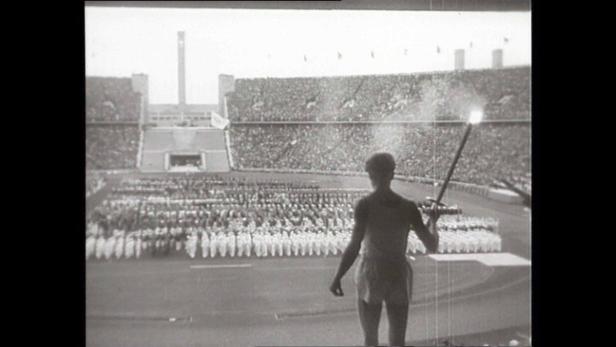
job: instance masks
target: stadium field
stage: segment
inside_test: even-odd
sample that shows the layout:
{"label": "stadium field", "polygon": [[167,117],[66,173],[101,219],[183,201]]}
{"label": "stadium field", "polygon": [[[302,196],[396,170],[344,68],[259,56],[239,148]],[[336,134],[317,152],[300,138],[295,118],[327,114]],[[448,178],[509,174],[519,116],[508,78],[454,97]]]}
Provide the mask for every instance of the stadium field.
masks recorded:
{"label": "stadium field", "polygon": [[[180,255],[165,259],[152,259],[88,262],[86,266],[86,337],[88,346],[204,346],[359,345],[363,341],[356,311],[352,268],[343,280],[344,298],[335,298],[326,290],[339,262],[339,257],[189,259]],[[489,267],[473,261],[437,262],[426,256],[417,256],[413,262],[414,276],[414,294],[408,322],[407,339],[409,345],[434,345],[436,340],[473,335],[474,341],[492,333],[530,324],[530,266]],[[498,218],[503,242],[503,250],[530,260],[530,213],[521,206],[501,203],[468,193],[451,190],[446,194],[444,201],[461,207],[466,215]],[[234,172],[226,175],[253,178],[316,182],[323,188],[370,188],[368,178],[299,174],[242,173]],[[438,187],[394,181],[391,188],[409,198],[419,200],[436,195]],[[117,182],[119,177],[113,177],[103,190],[88,199],[88,208],[101,201]],[[385,318],[380,325],[380,342],[386,343],[388,322]]]}

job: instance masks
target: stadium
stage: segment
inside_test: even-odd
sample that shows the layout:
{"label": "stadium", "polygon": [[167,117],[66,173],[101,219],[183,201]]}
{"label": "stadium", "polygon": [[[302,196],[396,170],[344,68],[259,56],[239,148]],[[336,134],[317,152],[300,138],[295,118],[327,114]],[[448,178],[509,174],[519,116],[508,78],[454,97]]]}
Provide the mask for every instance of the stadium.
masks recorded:
{"label": "stadium", "polygon": [[[408,234],[407,256],[413,267],[413,293],[407,329],[408,346],[531,345],[530,271],[531,121],[530,87],[531,65],[503,65],[508,48],[490,47],[491,67],[467,68],[469,49],[450,50],[451,69],[434,71],[282,77],[240,77],[226,72],[217,74],[217,104],[187,103],[186,58],[191,46],[190,31],[176,31],[176,46],[170,48],[177,56],[177,103],[150,102],[151,76],[137,71],[124,77],[86,75],[86,334],[88,346],[308,346],[361,345],[352,274],[343,278],[344,297],[333,297],[327,288],[351,235],[355,203],[373,190],[363,165],[372,152],[390,152],[397,161],[392,189],[418,204],[425,220],[428,206],[439,194],[457,150],[462,151],[438,208],[441,215],[437,225],[441,236],[437,252],[429,253],[413,231]],[[480,109],[482,121],[471,126],[466,117]],[[384,319],[379,328],[382,342],[387,335],[388,320]]]}

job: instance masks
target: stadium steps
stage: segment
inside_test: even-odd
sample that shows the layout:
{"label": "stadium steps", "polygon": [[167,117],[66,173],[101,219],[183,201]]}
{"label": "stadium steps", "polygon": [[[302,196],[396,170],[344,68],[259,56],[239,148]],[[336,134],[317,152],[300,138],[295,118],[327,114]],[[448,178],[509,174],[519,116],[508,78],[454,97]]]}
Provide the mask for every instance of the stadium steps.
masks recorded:
{"label": "stadium steps", "polygon": [[165,171],[165,158],[167,154],[180,153],[205,153],[207,172],[226,172],[230,171],[229,160],[225,138],[224,131],[219,129],[205,128],[161,128],[148,129],[144,132],[142,149],[141,154],[141,162],[140,169],[145,172],[161,172]]}

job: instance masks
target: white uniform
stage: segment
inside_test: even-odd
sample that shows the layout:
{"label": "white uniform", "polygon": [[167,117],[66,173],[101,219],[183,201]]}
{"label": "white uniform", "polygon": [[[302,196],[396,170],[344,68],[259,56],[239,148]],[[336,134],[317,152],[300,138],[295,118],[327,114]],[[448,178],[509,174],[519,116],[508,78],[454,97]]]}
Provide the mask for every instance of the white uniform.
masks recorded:
{"label": "white uniform", "polygon": [[302,237],[302,256],[306,256],[311,255],[310,249],[311,247],[311,242],[309,236],[310,235],[306,232],[303,232]]}
{"label": "white uniform", "polygon": [[480,234],[478,231],[474,231],[471,235],[470,237],[471,245],[471,252],[476,253],[478,253],[480,248]]}
{"label": "white uniform", "polygon": [[502,239],[499,234],[494,234],[495,238],[495,248],[496,252],[501,252],[502,250]]}
{"label": "white uniform", "polygon": [[245,252],[245,235],[243,231],[242,230],[238,230],[238,232],[235,238],[236,242],[236,256],[239,257],[243,257]]}
{"label": "white uniform", "polygon": [[451,253],[462,253],[464,248],[463,239],[462,235],[458,232],[452,232],[450,238],[450,249]]}
{"label": "white uniform", "polygon": [[271,233],[267,233],[266,235],[267,239],[267,255],[271,256],[275,256],[275,241],[274,237]]}
{"label": "white uniform", "polygon": [[209,256],[210,244],[211,241],[210,240],[208,233],[204,232],[202,232],[201,237],[201,242],[202,258],[206,258]]}
{"label": "white uniform", "polygon": [[318,235],[317,233],[317,237],[319,248],[319,252],[318,250],[317,255],[327,255],[327,235],[326,235],[323,233],[319,233]]}
{"label": "white uniform", "polygon": [[160,252],[162,248],[162,238],[158,235],[162,235],[163,231],[163,228],[156,228],[154,233],[155,237],[155,239],[154,246],[157,252]]}
{"label": "white uniform", "polygon": [[340,233],[340,231],[339,229],[336,233],[332,233],[329,245],[330,250],[329,251],[330,254],[333,255],[338,255],[339,251],[338,246],[338,241]]}
{"label": "white uniform", "polygon": [[141,237],[142,233],[141,231],[137,231],[135,235],[136,238],[135,243],[135,256],[138,260],[140,258],[142,250],[142,241]]}
{"label": "white uniform", "polygon": [[258,241],[259,257],[265,257],[266,255],[266,245],[265,234],[261,233],[259,233],[258,236]]}
{"label": "white uniform", "polygon": [[[445,251],[448,253],[457,253],[457,243],[458,238],[456,234],[451,232],[447,232],[448,234],[448,240],[447,245]],[[441,237],[446,232],[441,232]]]}
{"label": "white uniform", "polygon": [[105,251],[104,255],[106,260],[110,260],[113,255],[115,248],[115,243],[116,239],[115,236],[110,236],[105,242]]}
{"label": "white uniform", "polygon": [[282,242],[283,242],[284,255],[287,257],[291,256],[291,241],[288,234],[286,232],[283,232],[283,238]]}
{"label": "white uniform", "polygon": [[123,255],[124,251],[124,247],[125,239],[122,231],[116,236],[115,251],[115,255],[116,259],[120,259]]}
{"label": "white uniform", "polygon": [[235,257],[236,251],[236,244],[237,242],[236,237],[234,233],[230,233],[227,238],[228,238],[228,250],[230,257]]}
{"label": "white uniform", "polygon": [[187,237],[186,246],[185,244],[185,249],[188,255],[191,259],[194,259],[196,255],[197,245],[197,237],[196,233],[189,233]]}
{"label": "white uniform", "polygon": [[275,233],[276,248],[277,254],[279,257],[283,257],[284,255],[284,240],[282,231]]}
{"label": "white uniform", "polygon": [[276,233],[272,233],[274,234],[270,234],[270,256],[274,256],[274,257],[278,255],[278,234]]}
{"label": "white uniform", "polygon": [[106,242],[105,238],[101,235],[97,238],[96,242],[95,255],[96,259],[101,259],[104,255],[104,253]]}
{"label": "white uniform", "polygon": [[314,234],[313,233],[309,233],[308,236],[308,243],[307,241],[308,247],[308,254],[309,256],[313,256],[314,252],[315,244],[314,238]]}
{"label": "white uniform", "polygon": [[133,233],[130,233],[126,238],[124,254],[125,258],[128,259],[132,258],[134,254],[135,247],[135,243]]}
{"label": "white uniform", "polygon": [[209,235],[209,257],[212,258],[216,257],[218,247],[218,243],[217,234],[213,232],[212,231]]}
{"label": "white uniform", "polygon": [[227,235],[226,235],[222,233],[220,234],[219,235],[219,241],[220,239],[219,246],[219,252],[221,256],[223,258],[227,256],[228,245],[229,241]]}
{"label": "white uniform", "polygon": [[337,246],[338,252],[336,253],[342,253],[345,249],[346,246],[345,241],[345,234],[343,233],[341,233],[337,235]]}
{"label": "white uniform", "polygon": [[259,238],[260,240],[260,256],[263,257],[267,257],[268,254],[267,249],[268,245],[267,244],[267,236],[265,233],[261,233]]}
{"label": "white uniform", "polygon": [[91,235],[86,238],[86,260],[88,260],[94,255],[96,247],[96,237],[93,235]]}
{"label": "white uniform", "polygon": [[329,254],[330,247],[329,247],[331,235],[330,231],[322,234],[322,238],[321,253],[323,256],[328,256]]}
{"label": "white uniform", "polygon": [[299,235],[294,233],[290,233],[289,238],[290,236],[291,249],[293,256],[297,256],[299,255],[300,245]]}
{"label": "white uniform", "polygon": [[245,233],[245,240],[246,238],[245,247],[245,253],[247,257],[251,257],[251,255],[253,244],[253,234],[246,232]]}

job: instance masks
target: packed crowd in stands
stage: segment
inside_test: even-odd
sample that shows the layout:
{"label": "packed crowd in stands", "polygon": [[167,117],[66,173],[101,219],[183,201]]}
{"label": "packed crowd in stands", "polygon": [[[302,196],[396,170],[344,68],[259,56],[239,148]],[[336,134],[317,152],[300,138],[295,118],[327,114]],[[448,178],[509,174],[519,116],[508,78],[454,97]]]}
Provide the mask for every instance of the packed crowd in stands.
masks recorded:
{"label": "packed crowd in stands", "polygon": [[138,125],[109,125],[88,125],[86,128],[86,166],[88,170],[134,169],[136,165],[140,131]]}
{"label": "packed crowd in stands", "polygon": [[528,194],[531,194],[532,188],[532,182],[530,173],[526,174],[528,175],[520,176],[515,176],[509,177],[508,181],[513,184],[513,186],[522,191]]}
{"label": "packed crowd in stands", "polygon": [[91,122],[103,121],[106,122],[138,122],[140,114],[141,94],[133,91],[131,78],[86,77],[86,121]]}
{"label": "packed crowd in stands", "polygon": [[[361,190],[324,189],[317,186],[269,180],[258,182],[209,176],[186,175],[182,177],[155,177],[124,180],[108,198],[89,215],[86,233],[86,257],[97,259],[120,259],[167,255],[175,253],[186,254],[191,257],[219,257],[324,256],[340,254],[348,243],[354,223],[353,208],[356,201],[368,192]],[[445,253],[497,252],[501,250],[501,239],[498,233],[498,221],[488,218],[464,216],[458,206],[442,206],[438,227],[442,234],[438,251]],[[408,242],[408,254],[427,253],[424,244],[411,231]],[[428,205],[419,204],[420,211],[425,212]]]}
{"label": "packed crowd in stands", "polygon": [[483,106],[487,119],[530,119],[530,66],[512,68],[390,75],[351,76],[346,77],[278,78],[236,79],[235,91],[226,95],[230,122],[245,121],[319,121],[418,120],[458,120],[461,114],[467,114],[472,107]]}
{"label": "packed crowd in stands", "polygon": [[[396,173],[400,175],[438,179],[444,179],[464,132],[464,127],[457,125],[430,126],[413,124],[403,125],[383,124],[379,125],[365,124],[300,124],[296,125],[233,125],[230,131],[232,157],[238,169],[249,168],[287,169],[323,171],[364,172],[362,164],[370,154],[379,151],[391,152],[398,162]],[[495,179],[506,178],[516,182],[525,181],[530,184],[530,124],[492,124],[486,123],[475,127],[472,131],[451,180],[489,186]]]}
{"label": "packed crowd in stands", "polygon": [[86,171],[86,197],[88,197],[93,194],[94,194],[104,187],[106,185],[104,174],[92,171]]}

